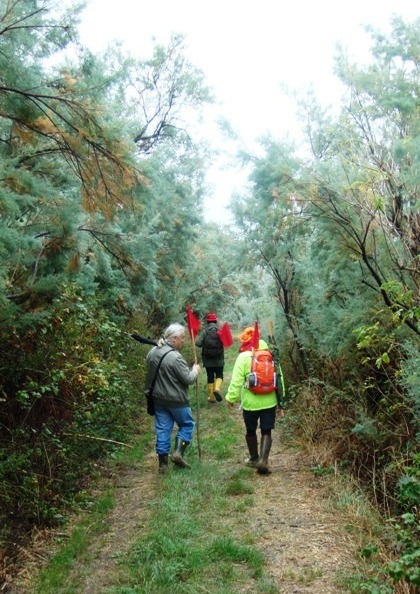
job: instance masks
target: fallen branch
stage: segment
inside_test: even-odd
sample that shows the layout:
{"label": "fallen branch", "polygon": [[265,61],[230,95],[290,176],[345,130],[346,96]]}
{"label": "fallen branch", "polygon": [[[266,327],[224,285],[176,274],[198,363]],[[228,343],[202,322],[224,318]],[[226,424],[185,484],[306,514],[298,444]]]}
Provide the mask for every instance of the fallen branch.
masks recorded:
{"label": "fallen branch", "polygon": [[64,431],[63,435],[75,437],[81,437],[83,438],[95,440],[107,442],[116,444],[131,448],[134,447],[130,445],[123,442],[118,441],[99,437],[91,436],[83,434],[65,433]]}

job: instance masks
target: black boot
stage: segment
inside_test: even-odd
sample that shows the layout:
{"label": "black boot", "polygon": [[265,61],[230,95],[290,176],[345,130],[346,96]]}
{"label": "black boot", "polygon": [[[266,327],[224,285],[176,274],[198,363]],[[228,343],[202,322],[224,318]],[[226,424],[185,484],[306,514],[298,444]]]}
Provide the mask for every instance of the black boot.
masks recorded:
{"label": "black boot", "polygon": [[246,441],[248,448],[250,456],[247,460],[246,463],[247,466],[256,467],[259,458],[258,451],[258,443],[256,435],[252,436],[246,435]]}
{"label": "black boot", "polygon": [[272,443],[272,439],[270,435],[266,434],[262,436],[261,443],[261,448],[260,457],[256,465],[258,473],[263,474],[267,474],[272,473],[268,466],[268,459]]}
{"label": "black boot", "polygon": [[166,454],[160,454],[158,455],[159,463],[159,472],[160,474],[164,474],[169,471],[168,462],[168,455]]}
{"label": "black boot", "polygon": [[190,468],[190,465],[183,459],[183,455],[185,450],[188,445],[189,444],[181,439],[182,438],[177,437],[175,441],[175,447],[174,451],[171,456],[171,461],[176,465],[180,467],[186,468]]}

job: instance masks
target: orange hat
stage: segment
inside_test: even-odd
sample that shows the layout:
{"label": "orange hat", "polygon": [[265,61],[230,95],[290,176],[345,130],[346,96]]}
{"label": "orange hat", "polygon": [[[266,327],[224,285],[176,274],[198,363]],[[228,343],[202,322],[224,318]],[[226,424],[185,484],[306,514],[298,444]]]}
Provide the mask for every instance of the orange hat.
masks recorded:
{"label": "orange hat", "polygon": [[247,327],[238,338],[239,338],[240,341],[244,343],[248,342],[253,338],[254,332],[254,328],[252,327]]}
{"label": "orange hat", "polygon": [[207,322],[217,322],[217,317],[215,313],[209,313],[207,316]]}

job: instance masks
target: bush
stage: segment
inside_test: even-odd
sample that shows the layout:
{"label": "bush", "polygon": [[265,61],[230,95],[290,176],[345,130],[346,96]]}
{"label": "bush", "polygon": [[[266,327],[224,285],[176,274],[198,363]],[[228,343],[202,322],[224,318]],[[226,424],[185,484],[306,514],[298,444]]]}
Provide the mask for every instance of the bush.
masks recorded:
{"label": "bush", "polygon": [[6,541],[9,535],[30,530],[35,525],[50,525],[60,521],[62,508],[70,503],[92,469],[92,462],[112,453],[135,432],[142,409],[141,403],[144,372],[138,346],[111,318],[96,297],[82,297],[73,285],[64,289],[63,295],[50,310],[21,320],[21,327],[2,328],[2,372],[0,378],[2,429],[0,437],[0,518],[2,525],[1,540]]}

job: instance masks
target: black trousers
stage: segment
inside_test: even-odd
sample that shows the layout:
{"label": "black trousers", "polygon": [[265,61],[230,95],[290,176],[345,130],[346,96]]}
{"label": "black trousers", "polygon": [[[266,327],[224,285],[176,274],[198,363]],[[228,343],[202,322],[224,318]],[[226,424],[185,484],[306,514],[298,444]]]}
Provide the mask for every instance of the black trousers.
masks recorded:
{"label": "black trousers", "polygon": [[207,383],[210,383],[208,384],[214,383],[215,379],[218,378],[223,379],[223,366],[219,367],[206,367],[207,379]]}
{"label": "black trousers", "polygon": [[262,435],[266,434],[270,435],[275,426],[276,416],[276,405],[275,407],[255,411],[243,410],[243,417],[248,436],[252,436],[256,435],[257,429],[259,424]]}

